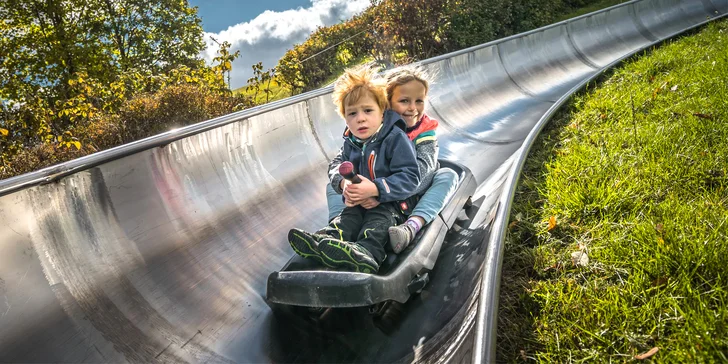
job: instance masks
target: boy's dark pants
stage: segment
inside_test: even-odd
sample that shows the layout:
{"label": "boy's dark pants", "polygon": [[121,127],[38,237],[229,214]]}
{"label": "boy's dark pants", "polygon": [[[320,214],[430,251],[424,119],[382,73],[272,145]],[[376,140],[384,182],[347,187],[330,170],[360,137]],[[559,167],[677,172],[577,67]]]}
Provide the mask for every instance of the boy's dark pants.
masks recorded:
{"label": "boy's dark pants", "polygon": [[407,217],[399,210],[397,205],[393,203],[383,203],[372,209],[368,210],[360,206],[346,207],[339,216],[333,219],[327,227],[323,229],[323,233],[344,241],[357,243],[369,251],[377,262],[381,264],[386,257],[385,247],[389,239],[388,228],[403,223]]}

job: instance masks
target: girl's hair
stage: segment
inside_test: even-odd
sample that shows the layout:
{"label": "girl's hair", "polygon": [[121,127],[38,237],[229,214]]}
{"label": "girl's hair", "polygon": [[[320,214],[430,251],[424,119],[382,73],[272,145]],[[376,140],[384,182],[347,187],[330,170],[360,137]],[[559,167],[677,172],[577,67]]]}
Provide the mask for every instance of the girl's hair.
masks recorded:
{"label": "girl's hair", "polygon": [[375,100],[382,111],[388,109],[388,100],[386,94],[384,80],[379,76],[373,67],[367,65],[346,69],[343,75],[339,77],[335,83],[332,96],[337,107],[340,115],[345,118],[344,110],[346,106],[357,102],[368,93],[372,95]]}
{"label": "girl's hair", "polygon": [[406,66],[395,70],[388,73],[386,77],[387,83],[386,89],[387,95],[387,99],[391,104],[391,99],[395,88],[412,81],[417,81],[423,84],[425,88],[425,94],[429,93],[429,86],[432,76],[420,66]]}

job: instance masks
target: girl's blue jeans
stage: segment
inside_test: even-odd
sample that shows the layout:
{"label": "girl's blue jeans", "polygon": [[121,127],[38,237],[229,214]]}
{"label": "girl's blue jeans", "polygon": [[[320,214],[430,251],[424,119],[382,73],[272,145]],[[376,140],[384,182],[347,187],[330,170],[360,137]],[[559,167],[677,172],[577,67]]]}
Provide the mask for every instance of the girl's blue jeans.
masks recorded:
{"label": "girl's blue jeans", "polygon": [[[424,219],[426,225],[430,223],[450,199],[454,193],[457,187],[458,179],[457,173],[448,168],[439,168],[435,174],[431,186],[421,197],[415,208],[410,216],[418,216]],[[342,196],[334,191],[330,184],[327,184],[326,190],[329,212],[329,221],[340,214],[345,207]]]}

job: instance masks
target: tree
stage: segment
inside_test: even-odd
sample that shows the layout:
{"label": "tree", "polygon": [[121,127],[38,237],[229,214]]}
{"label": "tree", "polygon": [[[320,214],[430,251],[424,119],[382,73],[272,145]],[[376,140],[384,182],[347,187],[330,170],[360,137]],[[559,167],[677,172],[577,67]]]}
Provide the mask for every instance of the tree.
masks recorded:
{"label": "tree", "polygon": [[132,69],[143,70],[156,74],[181,65],[196,68],[201,65],[198,56],[199,52],[204,49],[201,21],[197,14],[196,8],[190,8],[186,0],[100,0],[97,6],[104,31],[104,42],[109,43],[119,67],[123,72]]}
{"label": "tree", "polygon": [[201,23],[195,8],[190,8],[185,0],[102,0],[95,2],[80,0],[0,0],[0,16],[5,20],[0,27],[1,70],[7,73],[20,75],[24,82],[31,84],[41,84],[45,87],[58,85],[62,86],[78,71],[85,71],[89,77],[100,80],[108,80],[125,71],[143,71],[153,76],[182,65],[197,69],[203,65],[197,54],[204,48]]}
{"label": "tree", "polygon": [[275,78],[276,74],[276,70],[275,66],[264,73],[262,78],[262,82],[266,82],[267,81],[266,87],[264,91],[266,95],[266,99],[265,103],[268,103],[269,101],[270,96],[272,92],[270,89],[270,85],[273,79]]}
{"label": "tree", "polygon": [[2,87],[0,97],[6,100],[22,100],[26,92],[51,96],[50,90],[56,91],[58,97],[70,97],[68,81],[80,70],[100,75],[108,71],[104,66],[112,59],[101,46],[101,42],[92,30],[96,20],[88,6],[82,4],[59,0],[35,1],[0,0],[0,17],[4,19],[0,29],[0,72]]}
{"label": "tree", "polygon": [[[221,45],[214,37],[210,36],[211,39],[220,47],[216,53],[219,54],[213,58],[213,62],[217,64],[213,68],[213,69],[220,72],[223,82],[223,86],[229,90],[230,90],[230,74],[232,70],[232,62],[241,55],[239,50],[233,53],[228,52],[231,46],[230,42],[224,41]],[[225,86],[224,81],[226,71],[228,79],[227,86]]]}
{"label": "tree", "polygon": [[272,81],[276,76],[276,67],[263,71],[263,66],[261,61],[252,66],[253,72],[253,76],[247,80],[246,93],[254,92],[251,98],[253,102],[257,102],[257,98],[260,91],[264,92],[266,98],[264,103],[268,103],[271,92],[270,85]]}
{"label": "tree", "polygon": [[374,33],[377,37],[373,44],[376,52],[382,57],[388,57],[390,62],[398,64],[424,59],[445,53],[452,48],[447,37],[450,23],[450,15],[457,4],[456,0],[371,0],[372,6],[376,8],[373,21]]}
{"label": "tree", "polygon": [[135,92],[152,91],[154,87],[162,87],[159,78],[180,66],[192,71],[205,67],[198,55],[204,46],[200,21],[195,8],[190,8],[186,0],[103,0],[92,2],[83,0],[0,0],[0,100],[0,125],[4,152],[48,142],[66,140],[69,131],[77,124],[103,111],[113,111]]}
{"label": "tree", "polygon": [[1,97],[13,100],[20,100],[22,95],[14,93],[21,83],[53,91],[50,96],[68,99],[68,82],[76,72],[83,71],[89,78],[109,83],[126,71],[141,72],[148,76],[160,74],[180,65],[196,68],[204,65],[197,55],[203,48],[201,23],[195,8],[190,8],[185,0],[103,0],[96,2],[81,0],[0,0],[0,15],[4,20],[0,30],[0,74],[4,78]]}
{"label": "tree", "polygon": [[294,45],[280,60],[276,68],[279,81],[290,86],[293,93],[310,90],[321,86],[333,75],[339,72],[349,65],[371,55],[372,44],[371,29],[373,15],[371,8],[349,20],[341,23],[326,27],[320,27],[310,35],[304,43]]}
{"label": "tree", "polygon": [[462,6],[453,15],[450,33],[451,38],[456,42],[459,47],[467,47],[483,43],[513,34],[514,29],[516,1],[500,0],[489,0],[485,1],[469,0],[461,0]]}
{"label": "tree", "polygon": [[251,99],[256,100],[259,92],[261,88],[261,84],[264,82],[263,77],[264,74],[262,70],[263,70],[262,61],[252,65],[253,76],[247,80],[246,92],[255,91]]}
{"label": "tree", "polygon": [[452,21],[448,31],[450,37],[459,49],[472,46],[526,31],[552,23],[563,14],[568,12],[573,7],[578,7],[597,0],[545,0],[536,2],[528,0],[458,0],[459,5],[454,10],[451,16]]}

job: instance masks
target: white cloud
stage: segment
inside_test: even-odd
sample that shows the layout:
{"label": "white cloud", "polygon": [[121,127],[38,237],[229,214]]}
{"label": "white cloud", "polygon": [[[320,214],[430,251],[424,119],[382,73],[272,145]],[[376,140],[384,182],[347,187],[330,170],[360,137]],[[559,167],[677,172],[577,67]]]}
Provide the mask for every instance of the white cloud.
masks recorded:
{"label": "white cloud", "polygon": [[202,56],[210,65],[218,46],[210,39],[210,35],[220,42],[227,41],[232,44],[231,53],[240,50],[241,54],[239,58],[234,61],[231,76],[232,89],[244,86],[252,74],[251,66],[256,63],[262,61],[264,70],[274,67],[278,61],[294,44],[303,42],[317,27],[332,25],[349,18],[367,8],[370,4],[370,0],[311,0],[312,4],[307,8],[299,8],[280,12],[266,11],[250,21],[232,26],[218,33],[205,33],[206,50],[202,52]]}

